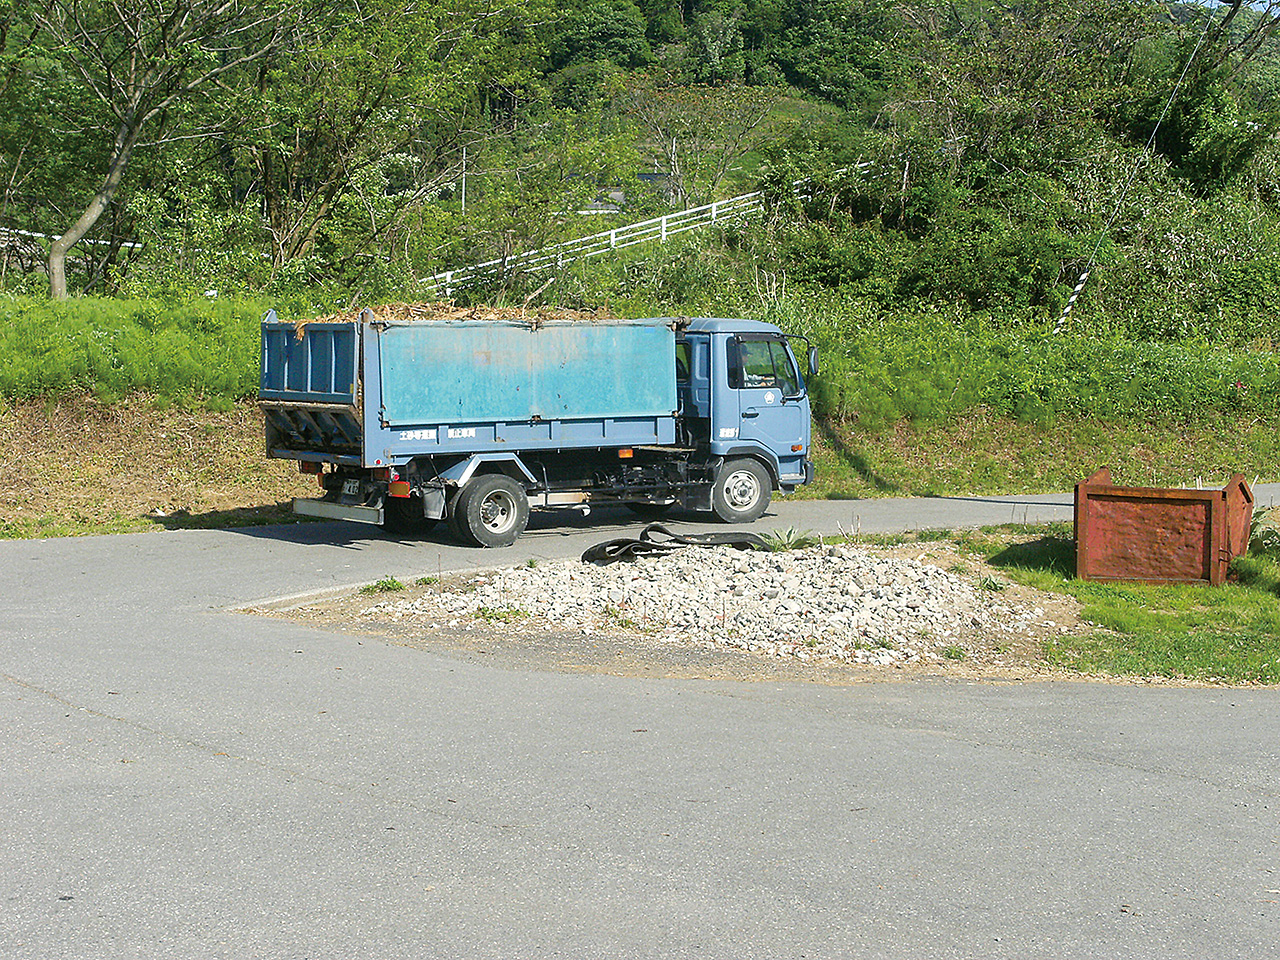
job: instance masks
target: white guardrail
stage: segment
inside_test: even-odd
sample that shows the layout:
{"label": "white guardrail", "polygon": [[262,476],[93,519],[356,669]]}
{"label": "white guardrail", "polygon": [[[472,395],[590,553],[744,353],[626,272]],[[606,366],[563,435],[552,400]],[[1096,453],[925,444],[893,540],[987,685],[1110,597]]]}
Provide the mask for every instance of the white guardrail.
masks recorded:
{"label": "white guardrail", "polygon": [[482,277],[507,274],[515,271],[530,272],[553,267],[557,269],[574,262],[653,240],[665,241],[669,237],[733,218],[753,214],[761,208],[761,192],[754,192],[549,246],[436,274],[421,281],[428,291],[451,298],[455,289]]}
{"label": "white guardrail", "polygon": [[[580,238],[436,274],[420,281],[426,290],[437,296],[451,297],[455,289],[483,277],[504,275],[517,271],[528,272],[554,268],[558,269],[575,262],[653,240],[664,241],[669,237],[733,218],[749,216],[761,210],[763,196],[759,190],[749,193]],[[837,173],[852,169],[864,174],[872,165],[870,161],[862,161]],[[799,192],[809,183],[807,178],[793,182],[793,189]]]}

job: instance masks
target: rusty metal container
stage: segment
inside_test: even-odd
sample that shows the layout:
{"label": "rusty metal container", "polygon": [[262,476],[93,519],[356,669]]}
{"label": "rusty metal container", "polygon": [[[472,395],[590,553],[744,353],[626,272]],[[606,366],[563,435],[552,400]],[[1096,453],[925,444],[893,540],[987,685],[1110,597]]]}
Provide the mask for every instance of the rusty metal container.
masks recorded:
{"label": "rusty metal container", "polygon": [[1074,512],[1078,578],[1097,581],[1128,580],[1151,582],[1205,582],[1217,585],[1225,581],[1231,560],[1247,551],[1254,500],[1252,491],[1242,475],[1236,473],[1224,488],[1217,490],[1125,487],[1112,485],[1109,468],[1104,467],[1076,486]]}

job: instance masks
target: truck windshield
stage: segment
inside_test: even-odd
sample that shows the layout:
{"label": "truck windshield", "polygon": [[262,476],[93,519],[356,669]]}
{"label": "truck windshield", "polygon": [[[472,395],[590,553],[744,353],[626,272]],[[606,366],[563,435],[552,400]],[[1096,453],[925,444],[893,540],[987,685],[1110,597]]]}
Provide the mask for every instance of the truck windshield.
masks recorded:
{"label": "truck windshield", "polygon": [[784,396],[794,396],[800,393],[798,374],[790,355],[782,342],[775,340],[748,340],[739,338],[729,344],[729,382],[731,387],[751,389],[767,388],[780,390]]}

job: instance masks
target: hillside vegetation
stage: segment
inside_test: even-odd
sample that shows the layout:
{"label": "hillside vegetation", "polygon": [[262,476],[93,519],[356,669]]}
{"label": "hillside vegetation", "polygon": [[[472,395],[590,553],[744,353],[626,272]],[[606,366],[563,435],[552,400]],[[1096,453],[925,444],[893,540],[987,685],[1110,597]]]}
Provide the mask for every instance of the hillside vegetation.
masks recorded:
{"label": "hillside vegetation", "polygon": [[[257,321],[269,306],[290,320],[365,303],[423,299],[421,277],[758,188],[767,202],[760,216],[668,242],[530,277],[514,272],[458,293],[463,300],[520,304],[537,290],[537,302],[639,315],[737,314],[771,320],[820,346],[824,371],[814,384],[825,495],[1060,488],[1109,460],[1120,481],[1180,483],[1233,471],[1280,477],[1280,319],[1279,65],[1269,8],[1042,0],[1016,5],[895,0],[603,0],[324,4],[301,7],[166,0],[131,12],[103,2],[0,5],[0,394],[8,405],[88,394],[108,403],[143,393],[158,404],[230,414],[257,390]],[[1089,276],[1069,316],[1063,309],[1086,269]]]}

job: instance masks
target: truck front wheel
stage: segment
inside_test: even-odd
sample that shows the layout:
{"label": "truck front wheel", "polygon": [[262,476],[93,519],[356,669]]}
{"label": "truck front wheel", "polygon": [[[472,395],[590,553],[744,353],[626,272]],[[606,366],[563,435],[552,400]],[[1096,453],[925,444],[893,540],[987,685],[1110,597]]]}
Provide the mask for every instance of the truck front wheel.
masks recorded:
{"label": "truck front wheel", "polygon": [[484,547],[498,547],[512,545],[525,529],[529,516],[529,503],[524,487],[509,477],[499,474],[489,474],[476,477],[463,486],[454,500],[452,524],[461,539],[471,544]]}
{"label": "truck front wheel", "polygon": [[716,516],[728,523],[749,523],[760,517],[768,507],[771,496],[772,482],[767,469],[755,459],[742,458],[726,461],[718,470],[712,493],[712,507]]}

